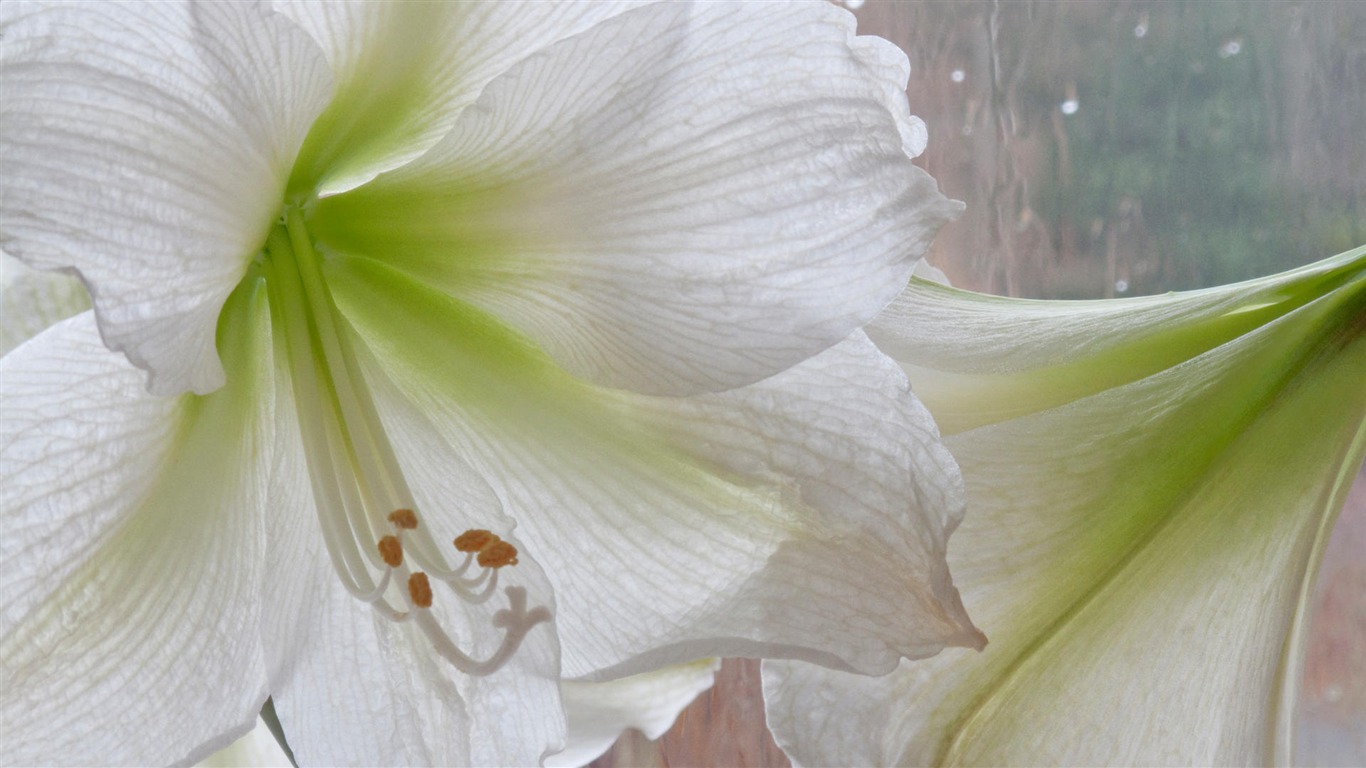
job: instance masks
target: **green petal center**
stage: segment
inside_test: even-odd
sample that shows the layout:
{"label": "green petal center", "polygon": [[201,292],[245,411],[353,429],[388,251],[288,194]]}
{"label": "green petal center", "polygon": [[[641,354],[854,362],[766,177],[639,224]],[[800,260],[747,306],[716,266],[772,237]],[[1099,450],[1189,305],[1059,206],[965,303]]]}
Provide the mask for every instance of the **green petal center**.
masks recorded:
{"label": "green petal center", "polygon": [[[527,610],[525,589],[507,587],[510,610],[499,611],[499,626],[505,629],[501,646],[487,660],[475,660],[460,650],[432,616],[430,577],[443,581],[464,601],[481,604],[497,590],[498,568],[516,563],[516,549],[491,533],[475,548],[454,544],[467,555],[459,566],[450,566],[420,516],[364,377],[348,330],[333,301],[300,208],[290,207],[270,234],[261,266],[268,292],[275,335],[287,362],[320,524],[332,563],[347,591],[393,622],[414,621],[441,656],[466,674],[487,675],[497,670],[514,654],[529,629],[551,617],[543,606]],[[468,576],[476,559],[480,568]]]}

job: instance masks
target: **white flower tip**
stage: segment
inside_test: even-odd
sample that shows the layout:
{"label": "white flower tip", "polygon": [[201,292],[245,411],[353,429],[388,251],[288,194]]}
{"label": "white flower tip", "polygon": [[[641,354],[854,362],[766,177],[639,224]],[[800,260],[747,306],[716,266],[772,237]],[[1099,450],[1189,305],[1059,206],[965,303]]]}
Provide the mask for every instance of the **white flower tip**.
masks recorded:
{"label": "white flower tip", "polygon": [[[943,619],[952,626],[944,631],[943,639],[935,644],[911,649],[904,648],[900,649],[901,657],[910,660],[920,660],[936,656],[949,648],[962,648],[980,652],[984,651],[989,642],[987,635],[974,624],[955,593],[952,599],[945,599]],[[885,672],[880,669],[872,674],[876,676],[890,672],[900,663],[900,659],[893,659]],[[869,670],[857,669],[858,672],[867,674]]]}

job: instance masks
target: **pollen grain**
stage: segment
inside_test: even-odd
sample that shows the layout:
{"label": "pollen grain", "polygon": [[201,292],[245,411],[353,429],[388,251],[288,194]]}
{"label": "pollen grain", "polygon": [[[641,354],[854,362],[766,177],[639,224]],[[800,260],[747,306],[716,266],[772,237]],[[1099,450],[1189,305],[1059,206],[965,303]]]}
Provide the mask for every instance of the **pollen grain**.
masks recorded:
{"label": "pollen grain", "polygon": [[393,511],[388,516],[389,521],[394,524],[397,528],[407,530],[417,529],[418,521],[415,513],[412,509],[402,508]]}
{"label": "pollen grain", "polygon": [[430,583],[425,572],[415,572],[410,577],[408,583],[409,593],[414,605],[423,608],[428,608],[432,605],[433,595]]}
{"label": "pollen grain", "polygon": [[506,541],[500,540],[490,544],[481,550],[477,558],[478,563],[481,567],[492,568],[500,568],[507,565],[516,565],[518,552],[515,546]]}
{"label": "pollen grain", "polygon": [[454,545],[457,551],[470,553],[481,552],[490,546],[500,541],[499,537],[489,531],[480,529],[470,529],[454,539]]}
{"label": "pollen grain", "polygon": [[378,541],[378,549],[381,557],[386,564],[392,568],[396,568],[402,563],[403,557],[403,552],[401,543],[397,537],[392,535],[386,535]]}

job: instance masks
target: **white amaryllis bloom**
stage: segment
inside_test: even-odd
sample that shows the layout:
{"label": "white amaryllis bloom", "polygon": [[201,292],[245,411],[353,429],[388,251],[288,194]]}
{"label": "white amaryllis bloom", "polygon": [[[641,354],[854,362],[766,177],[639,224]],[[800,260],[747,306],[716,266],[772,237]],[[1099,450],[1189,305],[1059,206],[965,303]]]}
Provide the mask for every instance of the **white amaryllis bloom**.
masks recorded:
{"label": "white amaryllis bloom", "polygon": [[786,661],[764,665],[768,718],[779,742],[798,763],[810,765],[1288,765],[1306,616],[1319,555],[1366,449],[1366,247],[1278,276],[1207,290],[1117,301],[1047,302],[999,299],[918,281],[868,332],[902,364],[942,428],[964,472],[970,507],[949,556],[967,606],[992,641],[982,654],[952,650],[879,679],[857,678]]}
{"label": "white amaryllis bloom", "polygon": [[0,3],[0,247],[33,267],[79,273],[95,306],[24,343],[2,359],[0,569],[0,744],[5,762],[157,763],[202,758],[249,728],[268,693],[301,762],[533,764],[564,744],[559,678],[607,679],[714,654],[788,656],[872,674],[980,636],[965,617],[944,563],[945,540],[962,511],[960,477],[899,368],[856,331],[896,293],[934,230],[956,209],[911,162],[925,135],[905,105],[906,58],[886,41],[854,37],[852,16],[827,4],[369,3]]}

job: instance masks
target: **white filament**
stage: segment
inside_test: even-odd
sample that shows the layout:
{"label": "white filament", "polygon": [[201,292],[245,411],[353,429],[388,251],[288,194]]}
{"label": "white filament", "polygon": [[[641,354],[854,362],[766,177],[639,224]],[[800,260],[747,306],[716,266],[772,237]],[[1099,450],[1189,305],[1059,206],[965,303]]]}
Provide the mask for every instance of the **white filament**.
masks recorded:
{"label": "white filament", "polygon": [[[408,558],[423,572],[444,582],[462,602],[484,604],[498,588],[497,569],[483,567],[475,576],[465,577],[475,557],[471,552],[457,568],[449,566],[426,527],[401,528],[388,518],[393,510],[415,510],[414,501],[377,411],[325,284],[299,209],[289,209],[284,224],[270,235],[264,262],[275,320],[284,330],[296,404],[321,529],[332,565],[348,592],[394,623],[413,619],[438,653],[459,670],[472,675],[490,675],[510,659],[531,627],[551,617],[544,607],[527,610],[525,589],[507,587],[509,607],[494,613],[492,625],[504,631],[501,645],[490,658],[479,662],[461,651],[428,610],[416,604],[406,585],[413,574]],[[405,558],[391,568],[380,555],[376,544],[386,535],[396,535]]]}

